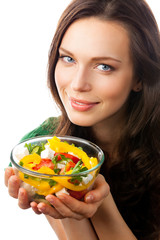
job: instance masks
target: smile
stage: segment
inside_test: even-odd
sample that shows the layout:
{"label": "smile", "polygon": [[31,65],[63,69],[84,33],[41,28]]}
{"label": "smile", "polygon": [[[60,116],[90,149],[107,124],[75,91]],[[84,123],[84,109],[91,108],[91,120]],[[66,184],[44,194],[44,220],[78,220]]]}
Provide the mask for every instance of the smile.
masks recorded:
{"label": "smile", "polygon": [[87,105],[81,102],[73,101],[75,104],[82,105]]}
{"label": "smile", "polygon": [[91,109],[97,105],[99,103],[97,102],[91,102],[83,100],[81,100],[73,98],[69,98],[70,104],[73,109],[77,111],[81,111],[82,112],[87,111]]}

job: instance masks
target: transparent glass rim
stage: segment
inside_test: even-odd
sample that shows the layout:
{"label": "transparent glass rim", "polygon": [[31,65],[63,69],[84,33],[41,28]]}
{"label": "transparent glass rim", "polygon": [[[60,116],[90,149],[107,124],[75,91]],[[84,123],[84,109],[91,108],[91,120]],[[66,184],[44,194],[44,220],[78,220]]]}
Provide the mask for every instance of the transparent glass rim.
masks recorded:
{"label": "transparent glass rim", "polygon": [[100,147],[90,141],[78,137],[70,136],[64,136],[54,135],[55,136],[64,141],[67,141],[67,139],[71,141],[73,140],[84,143],[89,146],[90,144],[94,149],[98,150],[100,159],[99,163],[94,167],[90,169],[83,172],[72,174],[56,175],[58,174],[49,174],[39,173],[35,171],[30,170],[23,167],[14,161],[14,151],[16,147],[24,144],[25,143],[30,142],[28,143],[33,143],[37,141],[42,142],[46,141],[47,144],[47,139],[49,139],[53,138],[53,135],[45,135],[46,136],[40,136],[31,138],[23,141],[17,144],[12,150],[10,156],[11,163],[20,171],[26,174],[33,176],[44,178],[50,178],[55,177],[53,178],[60,177],[69,177],[80,176],[88,174],[100,168],[104,161],[104,154]]}

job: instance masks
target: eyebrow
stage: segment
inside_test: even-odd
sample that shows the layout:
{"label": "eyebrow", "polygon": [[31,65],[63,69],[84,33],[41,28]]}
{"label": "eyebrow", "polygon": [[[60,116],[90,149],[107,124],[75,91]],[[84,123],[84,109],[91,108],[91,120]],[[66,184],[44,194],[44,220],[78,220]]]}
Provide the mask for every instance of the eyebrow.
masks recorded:
{"label": "eyebrow", "polygon": [[[91,59],[92,61],[103,60],[101,61],[106,60],[111,60],[121,63],[121,60],[108,56],[109,57],[101,56],[99,57],[94,57]],[[59,50],[64,52],[65,53],[71,55],[69,56],[73,56],[73,54],[69,51],[61,47],[60,46]]]}

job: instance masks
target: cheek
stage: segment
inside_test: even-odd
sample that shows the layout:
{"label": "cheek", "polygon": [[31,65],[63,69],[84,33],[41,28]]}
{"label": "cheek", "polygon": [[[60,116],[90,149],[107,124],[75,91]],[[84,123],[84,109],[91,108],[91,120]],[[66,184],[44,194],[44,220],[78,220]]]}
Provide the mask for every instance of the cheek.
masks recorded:
{"label": "cheek", "polygon": [[55,70],[55,81],[57,88],[59,92],[63,89],[70,85],[70,80],[71,78],[68,72],[63,70],[64,69],[60,66],[60,62],[59,64],[57,63]]}
{"label": "cheek", "polygon": [[128,97],[132,88],[132,81],[128,78],[123,77],[121,78],[116,77],[112,79],[106,79],[106,81],[99,81],[99,83],[96,88],[96,90],[99,94],[102,100],[120,100],[125,101]]}
{"label": "cheek", "polygon": [[60,72],[59,64],[57,63],[55,70],[55,82],[58,90],[59,92],[59,88],[60,90],[63,85],[64,81],[63,82],[64,78],[64,74],[63,74],[61,70]]}

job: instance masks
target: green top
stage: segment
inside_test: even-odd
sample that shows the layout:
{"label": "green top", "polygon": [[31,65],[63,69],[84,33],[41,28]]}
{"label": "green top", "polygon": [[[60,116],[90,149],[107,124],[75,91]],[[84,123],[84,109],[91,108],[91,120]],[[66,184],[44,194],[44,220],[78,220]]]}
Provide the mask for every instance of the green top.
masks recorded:
{"label": "green top", "polygon": [[[28,133],[24,136],[22,138],[20,141],[21,142],[28,139],[38,136],[51,135],[53,135],[58,124],[59,120],[59,118],[57,117],[51,117],[46,120],[39,126],[30,132]],[[10,167],[12,167],[11,161],[9,164]]]}
{"label": "green top", "polygon": [[59,118],[55,117],[51,117],[46,120],[39,126],[30,132],[26,134],[26,135],[22,137],[21,141],[23,141],[37,136],[52,135],[53,135],[58,124],[58,122]]}

